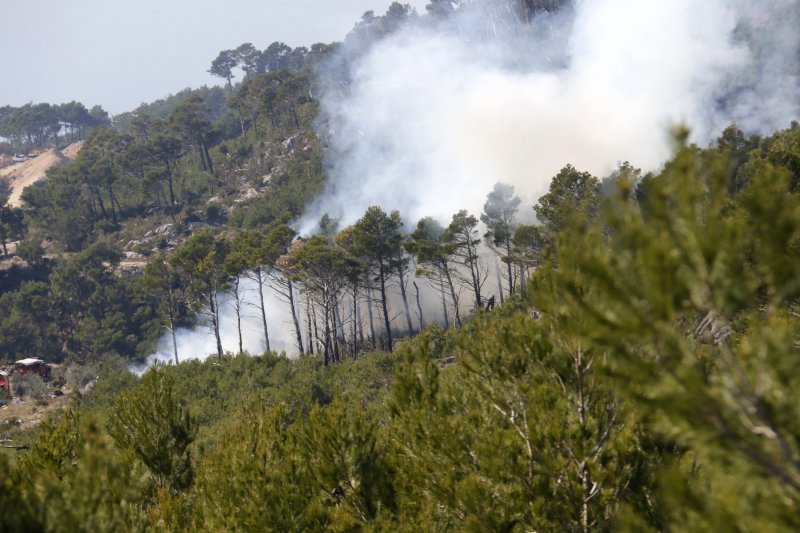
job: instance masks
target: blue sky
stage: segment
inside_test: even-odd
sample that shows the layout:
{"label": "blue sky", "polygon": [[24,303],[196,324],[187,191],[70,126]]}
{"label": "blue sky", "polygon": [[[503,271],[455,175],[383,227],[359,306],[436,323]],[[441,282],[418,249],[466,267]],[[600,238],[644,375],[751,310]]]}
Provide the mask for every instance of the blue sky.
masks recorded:
{"label": "blue sky", "polygon": [[[249,41],[261,50],[274,41],[282,41],[293,47],[341,40],[366,10],[384,13],[392,0],[74,0],[4,0],[0,9],[4,20],[0,34],[0,48],[4,53],[4,72],[0,81],[0,105],[21,105],[27,102],[61,103],[76,99],[89,106],[99,104],[112,113],[119,113],[187,87],[220,83],[205,72],[218,52]],[[422,14],[427,0],[406,0]]]}

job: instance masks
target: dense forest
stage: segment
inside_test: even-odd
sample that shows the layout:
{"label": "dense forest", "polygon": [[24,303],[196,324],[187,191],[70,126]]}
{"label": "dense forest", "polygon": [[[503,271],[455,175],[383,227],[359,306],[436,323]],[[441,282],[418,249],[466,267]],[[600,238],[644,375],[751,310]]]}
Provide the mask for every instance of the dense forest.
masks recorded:
{"label": "dense forest", "polygon": [[[314,199],[326,194],[336,119],[321,105],[320,94],[347,94],[359,53],[405,27],[456,23],[456,13],[474,8],[493,37],[510,16],[527,27],[573,5],[558,1],[430,1],[424,14],[396,2],[381,16],[367,11],[343,42],[294,48],[277,41],[260,50],[248,42],[209,58],[211,72],[224,86],[184,91],[111,119],[100,107],[41,104],[0,108],[0,132],[15,152],[86,139],[78,155],[23,192],[21,206],[12,206],[0,187],[0,363],[35,356],[55,365],[51,377],[15,376],[2,402],[47,411],[52,401],[64,406],[34,427],[11,417],[0,423],[0,530],[15,531],[249,530],[377,531],[793,531],[800,528],[800,428],[797,424],[800,270],[800,123],[764,136],[729,125],[709,147],[691,143],[688,128],[672,130],[673,153],[660,169],[645,172],[624,161],[607,176],[595,176],[565,161],[544,194],[529,203],[499,175],[480,212],[467,210],[412,220],[404,212],[373,204],[352,222],[323,213],[311,234],[298,234],[297,220],[308,215]],[[213,335],[214,354],[181,351],[178,336],[200,325]],[[224,315],[234,317],[238,347],[223,346]],[[171,347],[159,362],[147,357],[163,344]],[[247,336],[258,338],[258,353],[245,349]]]}
{"label": "dense forest", "polygon": [[82,103],[74,101],[54,106],[48,103],[28,104],[18,107],[6,106],[0,107],[0,138],[5,139],[0,145],[0,154],[28,153],[28,151],[53,145],[62,147],[69,143],[84,139],[90,130],[99,126],[106,126],[110,124],[109,114],[101,107],[97,105],[88,110]]}

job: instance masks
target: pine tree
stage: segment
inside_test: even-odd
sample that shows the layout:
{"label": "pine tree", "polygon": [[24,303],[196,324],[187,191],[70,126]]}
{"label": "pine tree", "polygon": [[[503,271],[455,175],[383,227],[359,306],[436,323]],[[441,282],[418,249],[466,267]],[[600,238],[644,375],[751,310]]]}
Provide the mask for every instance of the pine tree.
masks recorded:
{"label": "pine tree", "polygon": [[462,266],[467,270],[468,274],[464,281],[470,286],[473,292],[475,308],[483,308],[483,300],[481,291],[487,275],[479,257],[478,248],[481,242],[477,235],[478,220],[464,209],[454,215],[450,224],[445,231],[443,238],[452,257],[452,261]]}
{"label": "pine tree", "polygon": [[[514,186],[497,182],[494,187],[493,191],[488,194],[480,219],[486,226],[487,230],[484,236],[485,241],[490,248],[506,264],[507,270],[508,292],[509,296],[513,295],[515,288],[515,280],[511,258],[512,252],[512,241],[516,228],[514,218],[521,202],[520,198],[514,195]],[[502,286],[500,289],[502,303]]]}
{"label": "pine tree", "polygon": [[[585,343],[608,349],[610,371],[643,412],[657,421],[652,431],[680,441],[690,448],[701,471],[689,489],[665,491],[660,497],[674,509],[686,504],[692,511],[673,516],[692,528],[722,526],[734,515],[739,527],[795,529],[798,525],[793,509],[800,487],[798,428],[795,418],[786,415],[797,400],[796,375],[798,322],[794,310],[800,277],[800,203],[788,171],[763,162],[742,190],[731,197],[729,162],[715,154],[697,155],[692,148],[682,147],[661,175],[651,178],[642,205],[630,198],[633,183],[622,181],[601,225],[557,235],[558,266],[540,269],[535,287],[537,302],[546,313],[574,326]],[[750,507],[758,500],[775,506],[768,518]],[[694,469],[684,463],[669,475],[687,478]],[[748,486],[745,494],[737,487]]]}
{"label": "pine tree", "polygon": [[194,470],[189,447],[196,437],[197,423],[180,399],[176,395],[174,379],[168,369],[155,368],[145,373],[137,387],[119,396],[109,417],[108,432],[118,447],[129,452],[144,464],[150,475],[150,479],[160,489],[180,490],[188,487],[193,482]]}
{"label": "pine tree", "polygon": [[215,337],[218,358],[222,358],[223,354],[220,332],[220,314],[218,298],[219,292],[225,288],[227,275],[224,269],[225,259],[228,253],[228,247],[226,241],[216,239],[209,230],[201,230],[185,241],[170,257],[170,263],[185,276],[188,287],[188,294],[196,312],[205,314],[210,320]]}
{"label": "pine tree", "polygon": [[388,307],[388,295],[387,286],[390,281],[397,276],[397,260],[402,257],[402,222],[398,211],[394,211],[388,215],[379,207],[373,206],[368,208],[364,216],[354,224],[354,245],[357,256],[370,273],[370,277],[376,282],[380,295],[380,301],[383,314],[386,337],[385,349],[390,352],[393,348],[392,333]]}
{"label": "pine tree", "polygon": [[451,262],[454,254],[453,245],[444,241],[445,230],[437,221],[427,216],[419,221],[415,230],[404,243],[405,249],[416,258],[417,268],[416,275],[426,278],[429,282],[440,295],[444,320],[446,325],[450,324],[448,317],[448,307],[446,301],[446,296],[450,297],[456,323],[460,328],[461,324],[458,296],[453,279]]}
{"label": "pine tree", "polygon": [[552,241],[558,232],[566,228],[578,218],[582,217],[588,220],[593,220],[598,216],[601,188],[599,180],[587,172],[580,172],[571,165],[567,165],[552,179],[548,193],[542,196],[534,207],[538,220],[543,224],[546,236]]}

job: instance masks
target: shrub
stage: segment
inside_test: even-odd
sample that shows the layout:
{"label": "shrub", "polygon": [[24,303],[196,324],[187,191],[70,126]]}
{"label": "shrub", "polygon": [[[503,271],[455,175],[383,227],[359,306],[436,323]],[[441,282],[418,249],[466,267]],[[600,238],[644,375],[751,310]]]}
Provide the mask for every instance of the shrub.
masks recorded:
{"label": "shrub", "polygon": [[12,380],[14,390],[14,394],[18,397],[43,398],[47,395],[48,391],[41,376],[34,374],[16,375]]}
{"label": "shrub", "polygon": [[97,367],[93,365],[85,365],[73,364],[68,367],[66,371],[66,383],[69,388],[76,391],[84,388],[87,384],[98,376],[99,371]]}

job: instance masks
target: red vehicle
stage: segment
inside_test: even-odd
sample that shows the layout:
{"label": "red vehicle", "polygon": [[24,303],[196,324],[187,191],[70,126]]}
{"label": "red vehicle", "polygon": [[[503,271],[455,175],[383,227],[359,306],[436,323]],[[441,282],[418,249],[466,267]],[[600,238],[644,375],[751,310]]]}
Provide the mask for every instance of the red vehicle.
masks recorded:
{"label": "red vehicle", "polygon": [[9,373],[4,371],[0,371],[0,395],[4,391],[9,394],[11,393],[10,384],[10,377]]}
{"label": "red vehicle", "polygon": [[49,378],[51,370],[50,366],[42,360],[37,358],[27,358],[15,362],[14,372],[19,375],[25,375],[31,373],[35,373],[39,375],[43,378]]}

